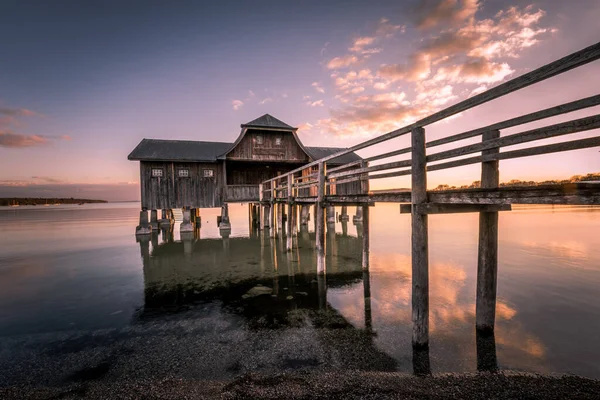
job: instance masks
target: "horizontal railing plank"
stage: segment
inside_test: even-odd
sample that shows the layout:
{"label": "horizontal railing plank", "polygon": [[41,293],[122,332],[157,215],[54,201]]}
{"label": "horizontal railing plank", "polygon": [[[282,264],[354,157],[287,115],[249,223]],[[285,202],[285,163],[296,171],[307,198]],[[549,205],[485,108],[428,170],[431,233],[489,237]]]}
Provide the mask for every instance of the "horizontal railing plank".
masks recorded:
{"label": "horizontal railing plank", "polygon": [[600,137],[589,138],[577,140],[529,148],[516,150],[494,154],[479,156],[456,160],[452,161],[428,166],[426,171],[433,171],[462,166],[477,163],[489,161],[509,159],[560,152],[600,146]]}
{"label": "horizontal railing plank", "polygon": [[470,145],[437,153],[427,156],[427,162],[432,162],[461,156],[489,149],[508,146],[530,142],[564,135],[579,132],[600,128],[600,114],[575,120],[556,124],[548,126],[514,134],[507,136]]}
{"label": "horizontal railing plank", "polygon": [[504,129],[543,119],[599,105],[600,105],[600,95],[596,95],[590,97],[557,106],[552,107],[525,115],[507,120],[469,131],[454,135],[431,141],[427,143],[427,147],[433,147],[453,142],[478,136],[488,131]]}
{"label": "horizontal railing plank", "polygon": [[411,162],[410,160],[402,160],[404,161],[399,161],[382,164],[361,168],[354,169],[350,171],[328,174],[326,178],[331,179],[347,176],[358,175],[366,173],[390,169],[399,168],[403,167],[410,166]]}

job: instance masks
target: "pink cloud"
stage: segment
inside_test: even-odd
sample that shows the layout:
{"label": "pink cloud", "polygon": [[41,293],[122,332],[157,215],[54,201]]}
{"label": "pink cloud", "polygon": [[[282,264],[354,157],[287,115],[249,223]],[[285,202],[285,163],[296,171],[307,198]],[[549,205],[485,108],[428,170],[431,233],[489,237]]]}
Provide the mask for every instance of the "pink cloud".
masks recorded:
{"label": "pink cloud", "polygon": [[328,69],[335,69],[346,68],[359,63],[361,61],[354,55],[348,55],[340,57],[336,57],[329,61],[327,65]]}
{"label": "pink cloud", "polygon": [[40,146],[49,144],[48,138],[43,136],[37,135],[28,135],[13,133],[9,131],[0,131],[0,146],[5,147],[16,148],[20,148]]}
{"label": "pink cloud", "polygon": [[421,2],[415,13],[415,22],[418,29],[426,29],[441,25],[445,25],[456,26],[473,19],[480,6],[478,0],[426,0]]}

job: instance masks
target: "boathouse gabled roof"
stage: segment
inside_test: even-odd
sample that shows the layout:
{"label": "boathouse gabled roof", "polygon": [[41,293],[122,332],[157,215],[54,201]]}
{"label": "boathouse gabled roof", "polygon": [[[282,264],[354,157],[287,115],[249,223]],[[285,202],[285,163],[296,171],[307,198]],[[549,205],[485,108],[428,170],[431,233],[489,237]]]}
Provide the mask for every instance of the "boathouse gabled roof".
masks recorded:
{"label": "boathouse gabled roof", "polygon": [[[128,156],[128,160],[145,161],[170,162],[215,162],[220,159],[225,152],[231,148],[232,143],[218,142],[176,140],[147,139],[143,139],[133,151]],[[316,160],[343,150],[343,148],[323,147],[304,147],[312,160]],[[356,153],[349,153],[329,161],[330,164],[343,164],[355,161],[362,160]]]}
{"label": "boathouse gabled roof", "polygon": [[269,114],[265,114],[260,117],[256,119],[241,125],[241,128],[265,128],[287,130],[291,130],[295,131],[299,128],[295,128],[274,117]]}
{"label": "boathouse gabled roof", "polygon": [[153,161],[178,161],[201,162],[216,162],[218,156],[224,153],[231,147],[232,143],[218,142],[196,141],[174,140],[148,139],[144,138],[138,145],[128,156],[128,160]]}
{"label": "boathouse gabled roof", "polygon": [[[268,114],[264,114],[260,117],[247,123],[241,125],[241,133],[234,143],[218,142],[177,140],[148,139],[144,138],[128,156],[129,160],[168,162],[215,162],[219,160],[225,160],[228,153],[238,145],[249,129],[263,129],[286,132],[292,134],[297,143],[307,155],[311,161],[317,160],[343,150],[345,148],[323,147],[305,147],[299,139],[295,128]],[[328,161],[328,163],[340,165],[360,160],[362,159],[355,153],[349,153]]]}

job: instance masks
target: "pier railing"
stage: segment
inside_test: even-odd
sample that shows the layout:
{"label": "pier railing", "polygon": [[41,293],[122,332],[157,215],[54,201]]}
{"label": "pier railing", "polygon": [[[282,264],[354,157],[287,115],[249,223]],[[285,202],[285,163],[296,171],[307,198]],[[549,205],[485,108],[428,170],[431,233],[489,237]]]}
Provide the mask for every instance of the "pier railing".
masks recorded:
{"label": "pier railing", "polygon": [[[483,127],[424,143],[427,149],[481,136],[483,142],[426,155],[418,148],[411,146],[368,157],[363,160],[328,168],[328,163],[343,155],[368,148],[408,134],[425,137],[424,127],[475,107],[594,61],[600,58],[600,42],[593,45],[467,99],[404,127],[363,142],[344,150],[263,182],[261,192],[263,200],[286,200],[291,196],[298,201],[314,201],[322,191],[326,200],[334,202],[360,202],[365,197],[343,198],[337,199],[333,197],[368,193],[368,181],[413,174],[412,160],[425,163],[426,171],[432,171],[478,163],[517,158],[600,146],[600,137],[595,137],[504,152],[499,152],[499,148],[600,128],[600,115],[577,119],[501,137],[493,132],[599,105],[600,94],[562,104]],[[388,195],[377,194],[384,201],[410,201],[406,194]],[[368,165],[374,161],[378,161],[409,153],[412,159],[387,162],[377,165]],[[356,188],[341,194],[337,188],[351,182],[361,182]],[[319,187],[319,174],[325,174],[324,187]],[[398,190],[393,188],[385,191],[390,194]],[[474,153],[481,155],[463,158]],[[291,179],[292,185],[289,191],[288,183]],[[426,160],[416,160],[423,155]]]}
{"label": "pier railing", "polygon": [[[489,125],[427,142],[425,131],[427,126],[592,62],[600,58],[600,42],[469,98],[404,127],[363,142],[261,183],[259,191],[261,203],[270,207],[270,226],[274,226],[275,205],[281,210],[284,202],[288,205],[287,249],[291,251],[296,208],[295,204],[315,203],[317,264],[318,272],[325,273],[324,255],[325,207],[335,204],[358,204],[363,213],[363,268],[368,268],[369,248],[369,204],[378,201],[408,203],[400,211],[410,213],[412,220],[412,274],[413,344],[417,346],[428,346],[428,312],[429,308],[427,215],[437,213],[480,212],[477,286],[476,325],[479,330],[493,330],[495,317],[497,271],[498,211],[510,210],[511,204],[519,203],[536,204],[600,204],[600,184],[585,183],[526,187],[499,187],[498,164],[500,160],[513,159],[600,146],[600,137],[596,136],[550,144],[534,145],[514,150],[499,151],[507,146],[522,145],[600,128],[600,114],[553,124],[504,136],[499,135],[502,130],[600,105],[600,94],[565,103]],[[427,172],[463,166],[481,163],[481,188],[427,191]],[[411,134],[411,146],[396,149],[343,165],[327,166],[341,156],[387,142],[407,134]],[[396,177],[411,174],[412,185],[410,190],[395,188],[377,191],[369,191],[369,180]],[[429,149],[480,136],[482,142],[431,153]],[[384,161],[389,158],[409,154],[411,159],[398,161]],[[349,184],[355,185],[345,191],[339,189]],[[371,162],[384,160],[379,165],[370,165]]]}

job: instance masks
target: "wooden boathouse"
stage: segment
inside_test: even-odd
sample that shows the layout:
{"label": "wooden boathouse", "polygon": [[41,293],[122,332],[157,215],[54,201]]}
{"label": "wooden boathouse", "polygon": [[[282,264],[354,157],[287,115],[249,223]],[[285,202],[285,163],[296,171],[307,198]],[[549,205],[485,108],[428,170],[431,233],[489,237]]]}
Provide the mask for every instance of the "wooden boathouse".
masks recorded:
{"label": "wooden boathouse", "polygon": [[[342,148],[305,146],[300,140],[295,128],[266,113],[258,118],[242,125],[240,134],[234,142],[220,142],[143,139],[129,155],[128,160],[140,161],[140,178],[142,215],[138,233],[148,233],[151,228],[147,223],[147,210],[151,211],[151,225],[157,225],[158,210],[163,211],[162,220],[171,219],[169,210],[183,209],[185,218],[189,209],[193,219],[201,208],[226,207],[226,203],[260,202],[259,183],[296,169],[316,160],[346,150]],[[332,160],[330,165],[339,165],[360,161],[360,157],[351,152]],[[349,183],[336,187],[338,193],[359,194],[360,185]],[[312,171],[306,170],[306,176],[310,175]]]}
{"label": "wooden boathouse", "polygon": [[[223,206],[225,214],[227,201],[240,202],[257,201],[262,211],[260,228],[268,237],[286,241],[286,250],[291,253],[298,249],[298,233],[306,223],[309,208],[314,207],[316,267],[321,283],[326,284],[327,254],[333,250],[326,242],[326,233],[335,228],[335,206],[340,206],[347,222],[347,206],[357,206],[356,222],[362,224],[362,270],[369,270],[369,208],[378,202],[400,203],[399,212],[410,214],[411,236],[413,348],[428,351],[429,339],[429,248],[428,215],[451,213],[479,213],[475,328],[480,336],[494,335],[498,270],[498,246],[499,212],[511,211],[513,204],[545,204],[600,205],[600,182],[592,182],[515,187],[500,185],[500,161],[510,160],[600,147],[600,112],[600,93],[582,98],[568,98],[558,104],[467,131],[454,133],[432,140],[427,138],[426,127],[505,96],[514,96],[519,91],[600,59],[599,42],[443,109],[405,126],[345,149],[309,148],[302,145],[296,135],[296,129],[267,115],[242,126],[242,131],[235,143],[223,147],[222,153],[214,149],[210,157],[197,155],[208,147],[198,144],[196,154],[191,145],[180,145],[181,155],[168,154],[166,141],[143,141],[128,158],[141,161],[142,193],[141,234],[147,227],[147,209],[153,210],[180,207]],[[428,173],[468,165],[481,165],[480,188],[432,190],[427,185]],[[213,197],[206,195],[193,183],[190,196],[181,194],[176,180],[183,178],[177,170],[197,162],[196,174],[215,179]],[[411,189],[391,187],[384,190],[369,190],[370,180],[411,176]],[[403,136],[410,137],[410,146],[398,148],[392,140]],[[373,146],[387,143],[386,152],[373,154]],[[371,156],[361,159],[355,152],[371,148]],[[585,132],[585,137],[563,140],[567,136]],[[203,175],[211,165],[214,169],[213,175]],[[285,207],[289,217],[284,225],[283,211]],[[509,128],[515,128],[518,132],[505,134]],[[553,138],[552,143],[538,142]],[[536,122],[537,128],[525,125]]]}

